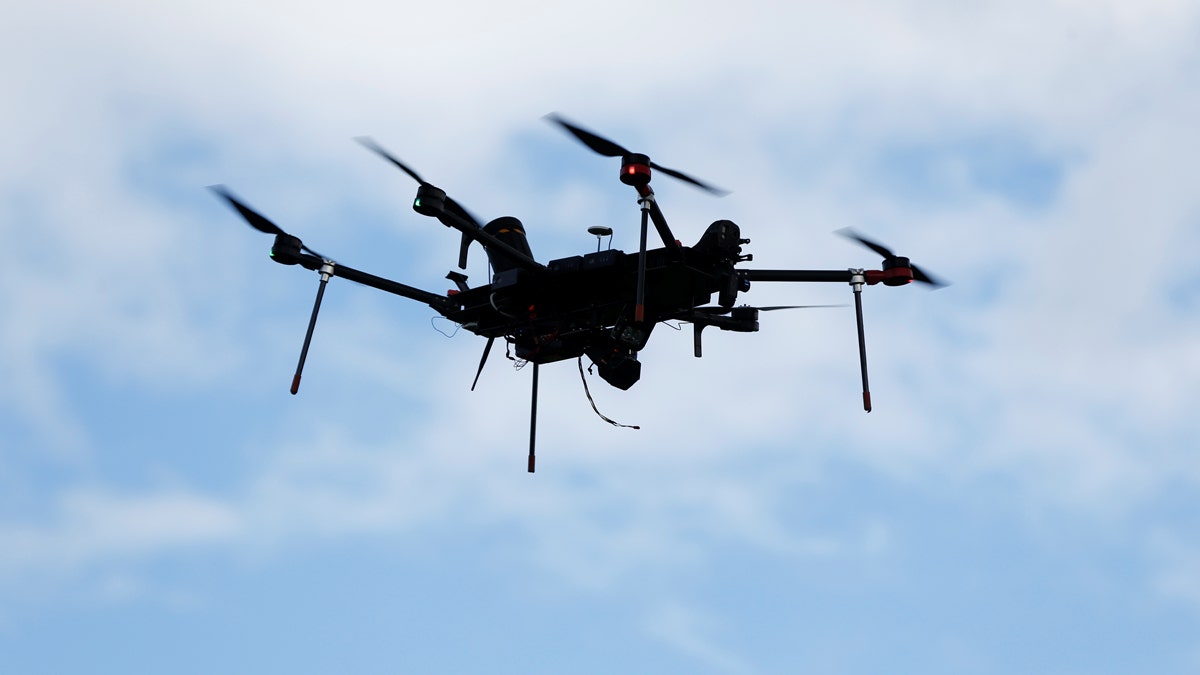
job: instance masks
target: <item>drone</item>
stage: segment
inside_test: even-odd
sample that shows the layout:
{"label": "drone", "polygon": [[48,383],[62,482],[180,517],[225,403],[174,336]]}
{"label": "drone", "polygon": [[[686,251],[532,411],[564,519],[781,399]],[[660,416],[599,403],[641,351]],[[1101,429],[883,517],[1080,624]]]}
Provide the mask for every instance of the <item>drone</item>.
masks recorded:
{"label": "drone", "polygon": [[[534,259],[522,221],[507,215],[483,224],[452,198],[368,137],[355,139],[419,183],[412,209],[461,233],[457,268],[466,270],[469,247],[476,242],[485,249],[491,270],[488,283],[471,287],[464,272],[451,270],[446,276],[456,287],[441,295],[355,269],[320,254],[238,199],[222,184],[209,187],[255,229],[275,237],[270,256],[276,263],[299,266],[319,274],[318,289],[290,392],[297,394],[326,286],[331,277],[339,277],[425,304],[456,325],[487,340],[470,389],[474,390],[496,340],[501,338],[519,365],[532,364],[528,473],[534,473],[539,366],[577,358],[582,376],[585,355],[608,384],[626,391],[642,377],[639,357],[656,325],[667,322],[690,323],[694,331],[694,357],[702,357],[701,332],[708,327],[737,332],[758,332],[760,312],[830,305],[738,306],[738,294],[748,292],[753,282],[848,283],[854,296],[864,411],[871,412],[861,294],[864,286],[901,286],[917,281],[935,288],[945,285],[905,258],[847,228],[837,231],[883,257],[881,269],[800,270],[746,269],[738,265],[754,259],[741,248],[751,242],[731,220],[715,220],[693,246],[684,246],[673,234],[650,186],[655,171],[717,196],[727,193],[715,186],[651,161],[648,155],[631,151],[554,113],[545,117],[598,155],[620,159],[619,181],[635,190],[640,211],[640,244],[636,254],[599,246],[604,237],[612,238],[612,228],[596,225],[587,231],[597,237],[597,251],[541,263]],[[663,246],[649,249],[648,238],[651,223]]]}

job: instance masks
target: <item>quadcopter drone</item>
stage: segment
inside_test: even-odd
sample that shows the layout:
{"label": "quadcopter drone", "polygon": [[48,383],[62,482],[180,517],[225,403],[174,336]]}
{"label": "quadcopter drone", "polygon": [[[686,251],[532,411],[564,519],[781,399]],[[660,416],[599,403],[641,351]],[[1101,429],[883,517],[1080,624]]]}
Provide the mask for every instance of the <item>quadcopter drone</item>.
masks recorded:
{"label": "quadcopter drone", "polygon": [[[257,230],[276,236],[270,255],[275,262],[319,272],[319,286],[291,388],[296,395],[327,282],[336,276],[425,304],[461,328],[487,339],[471,388],[475,388],[495,341],[502,338],[520,363],[533,364],[528,471],[534,473],[539,365],[575,358],[588,357],[604,381],[625,391],[641,378],[639,355],[657,324],[670,321],[691,323],[694,328],[694,356],[701,357],[701,333],[707,327],[739,332],[759,331],[759,312],[817,306],[735,306],[738,294],[749,290],[753,282],[812,282],[849,284],[854,294],[864,409],[871,412],[861,294],[864,285],[900,286],[916,281],[940,288],[943,284],[900,255],[849,230],[839,231],[883,257],[882,269],[808,270],[743,269],[737,266],[753,259],[741,249],[748,243],[735,223],[724,219],[712,223],[693,247],[684,246],[673,236],[650,185],[654,170],[716,195],[724,191],[678,171],[653,163],[646,154],[634,153],[555,114],[546,117],[599,155],[620,158],[620,181],[636,190],[641,216],[640,245],[636,255],[613,249],[600,250],[600,240],[613,234],[610,227],[591,227],[588,232],[598,237],[597,251],[541,263],[533,257],[522,222],[508,215],[482,224],[447,193],[429,182],[369,138],[356,139],[419,183],[412,209],[462,233],[457,267],[465,271],[470,244],[477,241],[486,251],[492,272],[489,283],[471,287],[462,271],[450,271],[446,277],[457,287],[442,296],[349,267],[317,253],[218,185],[210,187]],[[651,222],[664,246],[649,250],[647,239]]]}

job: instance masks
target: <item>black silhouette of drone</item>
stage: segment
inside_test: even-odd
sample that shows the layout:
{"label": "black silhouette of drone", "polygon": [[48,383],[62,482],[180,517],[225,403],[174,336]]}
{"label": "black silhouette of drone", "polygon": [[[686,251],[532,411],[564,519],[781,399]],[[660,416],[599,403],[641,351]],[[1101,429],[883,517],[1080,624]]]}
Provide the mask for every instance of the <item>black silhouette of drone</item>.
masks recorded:
{"label": "black silhouette of drone", "polygon": [[[443,296],[358,270],[324,257],[217,185],[210,188],[233,207],[253,228],[276,237],[270,255],[277,263],[300,266],[319,273],[320,283],[291,389],[296,395],[327,281],[336,276],[428,305],[442,316],[469,331],[487,339],[471,389],[475,388],[496,338],[503,338],[518,360],[533,365],[528,472],[534,472],[539,365],[566,360],[587,356],[607,383],[625,391],[641,378],[638,356],[658,322],[688,322],[694,326],[694,355],[701,357],[701,333],[706,326],[737,332],[759,331],[759,312],[817,306],[735,306],[738,294],[749,290],[752,282],[830,282],[850,284],[855,300],[864,410],[871,412],[861,298],[863,285],[901,286],[916,280],[937,287],[944,285],[901,256],[849,230],[838,231],[883,257],[882,269],[802,270],[743,269],[736,266],[753,258],[741,250],[749,241],[729,219],[713,222],[693,247],[683,246],[673,235],[650,187],[652,169],[719,196],[725,192],[683,173],[664,167],[553,114],[546,117],[599,155],[621,158],[619,181],[636,189],[641,213],[640,245],[636,255],[612,249],[600,250],[599,241],[613,232],[609,227],[591,227],[588,231],[599,238],[596,252],[540,263],[533,257],[522,222],[508,215],[482,224],[453,199],[367,137],[356,139],[420,183],[412,209],[462,233],[457,267],[465,270],[470,243],[479,242],[486,251],[492,272],[489,284],[470,287],[465,274],[453,270],[446,275],[457,287]],[[664,246],[649,250],[647,243],[650,222],[654,226]],[[715,293],[717,305],[708,305]]]}

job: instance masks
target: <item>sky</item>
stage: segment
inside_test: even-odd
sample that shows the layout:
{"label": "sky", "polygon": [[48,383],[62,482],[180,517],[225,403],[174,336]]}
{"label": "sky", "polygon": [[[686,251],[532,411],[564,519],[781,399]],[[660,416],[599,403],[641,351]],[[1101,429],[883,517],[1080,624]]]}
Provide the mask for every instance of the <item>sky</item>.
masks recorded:
{"label": "sky", "polygon": [[[775,3],[652,2],[240,3],[50,2],[9,6],[0,25],[0,246],[0,671],[10,673],[412,672],[565,673],[1193,673],[1200,669],[1200,422],[1192,409],[1200,397],[1200,191],[1200,3],[1173,0]],[[874,412],[862,412],[852,308],[764,314],[758,334],[705,331],[704,358],[692,357],[690,330],[659,326],[643,354],[643,380],[625,393],[587,376],[600,411],[640,430],[610,427],[593,414],[571,362],[541,368],[538,473],[525,472],[530,374],[494,354],[475,392],[468,391],[484,343],[426,308],[337,278],[328,287],[299,396],[287,393],[318,282],[314,273],[269,262],[270,237],[250,229],[204,187],[220,183],[314,248],[348,265],[439,293],[450,287],[458,236],[410,209],[415,183],[351,140],[368,134],[482,218],[519,216],[541,262],[595,249],[590,225],[614,227],[614,248],[637,249],[636,197],[616,180],[616,168],[541,119],[552,111],[731,192],[720,199],[661,176],[655,191],[677,237],[692,244],[713,220],[737,221],[759,268],[872,268],[879,260],[833,232],[851,226],[953,284],[943,289],[869,287],[864,293]],[[758,305],[851,303],[848,287],[759,283],[740,299]],[[473,248],[469,283],[486,280],[486,262]]]}

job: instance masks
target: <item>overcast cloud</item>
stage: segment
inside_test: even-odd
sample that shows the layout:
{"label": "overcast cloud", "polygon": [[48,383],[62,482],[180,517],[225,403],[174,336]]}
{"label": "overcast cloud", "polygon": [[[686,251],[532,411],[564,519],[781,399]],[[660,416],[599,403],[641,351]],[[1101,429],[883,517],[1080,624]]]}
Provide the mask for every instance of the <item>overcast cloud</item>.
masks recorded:
{"label": "overcast cloud", "polygon": [[[416,7],[366,3],[45,3],[11,8],[0,28],[0,122],[7,131],[0,171],[0,543],[0,670],[7,672],[981,672],[1193,672],[1200,664],[1200,562],[1196,401],[1200,399],[1200,200],[1194,187],[1200,153],[1200,6],[1193,2],[861,2],[838,3],[446,3]],[[593,248],[588,225],[613,226],[615,248],[636,249],[637,204],[606,162],[539,118],[552,110],[733,192],[721,200],[661,178],[655,188],[676,235],[688,244],[720,217],[740,223],[758,268],[869,268],[875,258],[831,232],[853,226],[954,283],[941,291],[871,287],[864,295],[875,412],[861,412],[852,308],[770,313],[756,335],[705,331],[705,358],[691,357],[691,331],[659,327],[643,357],[643,380],[626,393],[588,377],[600,410],[638,431],[607,426],[589,410],[573,363],[542,368],[538,474],[524,473],[530,376],[494,354],[476,392],[467,392],[484,340],[431,325],[432,310],[342,280],[330,284],[299,397],[286,394],[316,285],[316,275],[268,264],[268,243],[202,188],[221,182],[309,245],[353,266],[441,293],[458,238],[408,209],[413,182],[349,139],[369,133],[480,216],[518,215],[541,261]],[[849,303],[847,288],[758,283],[744,299],[757,305]],[[471,283],[486,279],[484,255],[472,249]]]}

